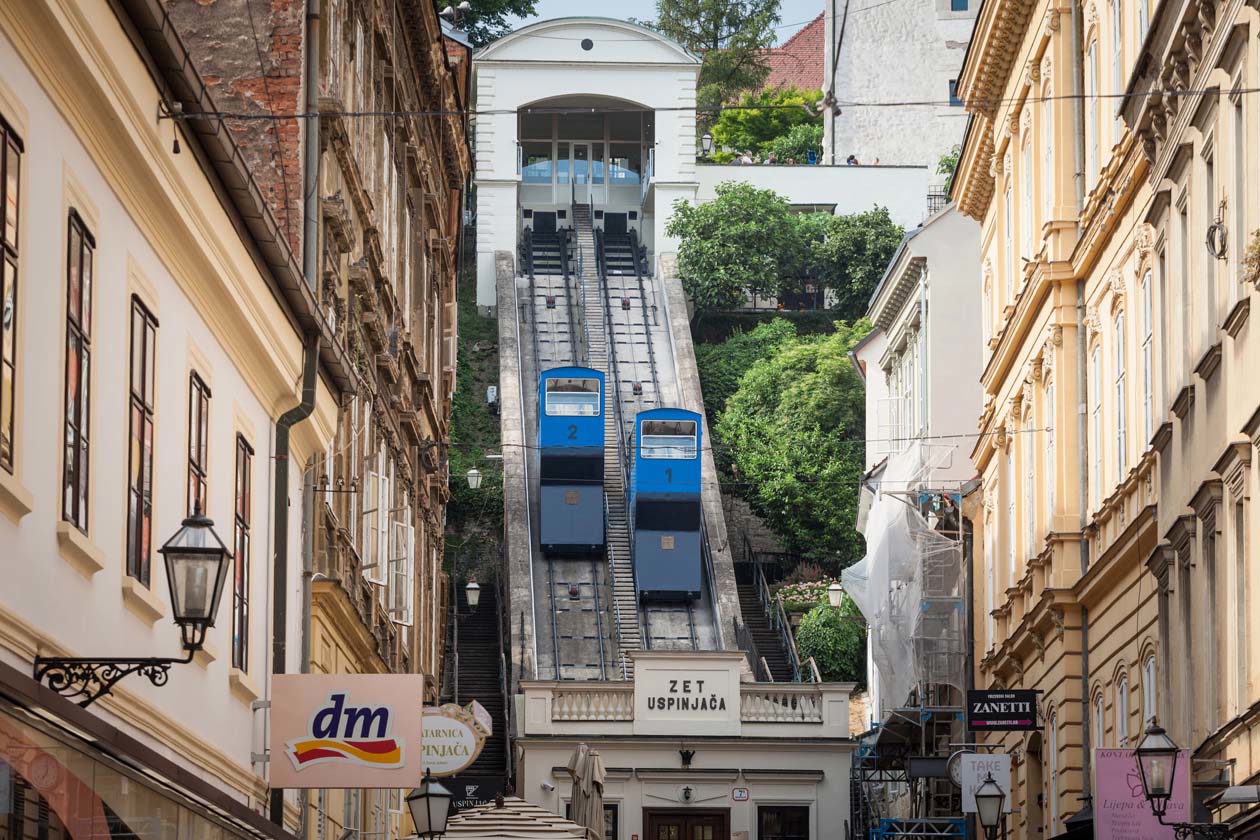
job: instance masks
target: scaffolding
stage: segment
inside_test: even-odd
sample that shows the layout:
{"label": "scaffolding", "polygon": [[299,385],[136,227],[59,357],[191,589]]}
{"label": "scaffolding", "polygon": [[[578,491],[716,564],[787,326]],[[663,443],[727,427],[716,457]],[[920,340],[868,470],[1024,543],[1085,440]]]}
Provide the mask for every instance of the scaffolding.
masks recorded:
{"label": "scaffolding", "polygon": [[843,573],[843,584],[869,623],[877,725],[864,736],[853,766],[853,835],[855,839],[965,837],[958,789],[943,775],[944,762],[964,739],[964,708],[968,674],[967,570],[960,487],[940,487],[932,485],[933,470],[952,456],[952,451],[914,443],[887,459],[878,477],[864,484],[863,492],[871,495],[864,531],[868,548],[866,558]]}

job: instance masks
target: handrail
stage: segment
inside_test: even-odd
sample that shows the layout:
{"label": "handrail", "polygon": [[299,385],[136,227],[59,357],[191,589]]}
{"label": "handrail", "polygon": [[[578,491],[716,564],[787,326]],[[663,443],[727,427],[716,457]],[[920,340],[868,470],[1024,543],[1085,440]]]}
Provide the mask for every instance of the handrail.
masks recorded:
{"label": "handrail", "polygon": [[[763,681],[761,668],[765,662],[765,658],[760,653],[755,640],[747,626],[739,617],[735,619],[736,644],[744,653],[756,681],[761,682]],[[766,668],[768,673],[768,664]]]}
{"label": "handrail", "polygon": [[776,598],[774,607],[773,624],[778,631],[781,639],[785,642],[785,649],[788,654],[793,671],[793,681],[798,682],[803,681],[801,663],[793,635],[781,599]]}
{"label": "handrail", "polygon": [[455,574],[451,574],[451,590],[452,596],[451,607],[453,630],[452,658],[453,664],[453,680],[454,702],[459,705],[459,617],[458,588]]}
{"label": "handrail", "polygon": [[810,673],[813,683],[822,683],[821,674],[814,657],[812,656],[805,661],[809,668]]}
{"label": "handrail", "polygon": [[532,281],[534,275],[532,235],[532,227],[527,226],[523,230],[522,241],[523,257],[525,272]]}
{"label": "handrail", "polygon": [[763,655],[760,659],[760,663],[766,676],[766,682],[775,682],[772,670],[771,670],[767,661]]}
{"label": "handrail", "polygon": [[513,776],[511,741],[512,737],[512,711],[504,635],[504,612],[506,605],[501,584],[495,580],[497,634],[500,662],[500,678],[504,715],[504,732],[505,776],[509,782]]}

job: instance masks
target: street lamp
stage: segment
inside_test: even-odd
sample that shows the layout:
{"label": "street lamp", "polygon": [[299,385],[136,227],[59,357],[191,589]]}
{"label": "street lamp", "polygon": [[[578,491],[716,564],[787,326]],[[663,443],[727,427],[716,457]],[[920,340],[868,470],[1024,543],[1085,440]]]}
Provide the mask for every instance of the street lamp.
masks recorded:
{"label": "street lamp", "polygon": [[412,791],[405,799],[416,829],[417,835],[422,838],[435,838],[444,834],[446,830],[452,793],[433,779],[430,771],[426,770],[420,786]]}
{"label": "street lamp", "polygon": [[1175,776],[1180,749],[1156,721],[1152,720],[1135,751],[1144,794],[1160,824],[1173,827],[1177,840],[1196,837],[1212,838],[1216,840],[1224,840],[1230,837],[1229,826],[1223,824],[1182,822],[1166,823],[1164,819],[1174,788]]}
{"label": "street lamp", "polygon": [[468,470],[466,476],[469,488],[476,491],[481,486],[482,478],[482,473],[475,467],[473,467]]}
{"label": "street lamp", "polygon": [[989,840],[994,840],[1001,818],[1006,794],[993,778],[989,772],[984,780],[974,793],[979,822]]}
{"label": "street lamp", "polygon": [[712,134],[706,131],[701,138],[701,146],[703,155],[707,157],[711,154],[713,147],[713,138]]}
{"label": "street lamp", "polygon": [[231,552],[214,530],[212,521],[198,510],[181,522],[181,528],[158,550],[164,559],[174,622],[180,627],[182,646],[187,654],[184,658],[152,657],[35,657],[34,676],[37,681],[47,681],[48,686],[63,697],[77,699],[80,706],[85,707],[109,692],[113,685],[132,673],[142,673],[153,685],[160,686],[167,682],[171,665],[191,662],[195,652],[203,648],[208,628],[214,625],[227,575]]}
{"label": "street lamp", "polygon": [[837,582],[832,582],[827,588],[827,594],[830,605],[834,610],[840,608],[843,592],[843,587]]}
{"label": "street lamp", "polygon": [[467,603],[471,610],[476,610],[479,604],[481,589],[478,583],[474,580],[471,580],[466,584],[465,591]]}

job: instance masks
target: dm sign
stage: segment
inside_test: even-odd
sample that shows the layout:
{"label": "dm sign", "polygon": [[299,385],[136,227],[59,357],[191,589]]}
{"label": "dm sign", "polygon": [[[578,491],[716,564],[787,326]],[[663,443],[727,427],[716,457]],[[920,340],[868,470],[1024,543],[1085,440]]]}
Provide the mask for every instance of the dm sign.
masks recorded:
{"label": "dm sign", "polygon": [[976,731],[1012,731],[1035,730],[1040,728],[1037,721],[1037,692],[1033,690],[990,691],[984,690],[972,690],[967,693],[967,728]]}
{"label": "dm sign", "polygon": [[421,740],[423,751],[423,768],[436,777],[444,777],[458,773],[472,764],[479,755],[490,732],[489,717],[480,705],[474,702],[470,710],[454,704],[446,704],[440,707],[431,707],[423,709],[423,734]]}
{"label": "dm sign", "polygon": [[418,784],[423,774],[420,758],[421,722],[419,698],[423,696],[423,677],[418,675],[298,675],[274,675],[271,705],[271,786],[279,788],[334,788],[409,787]]}

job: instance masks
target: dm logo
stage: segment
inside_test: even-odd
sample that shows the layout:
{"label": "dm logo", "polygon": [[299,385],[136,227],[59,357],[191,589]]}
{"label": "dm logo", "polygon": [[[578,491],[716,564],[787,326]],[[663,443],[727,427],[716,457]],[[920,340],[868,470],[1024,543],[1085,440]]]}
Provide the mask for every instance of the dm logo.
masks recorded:
{"label": "dm logo", "polygon": [[287,753],[297,772],[316,765],[334,763],[346,766],[356,766],[383,769],[396,769],[404,766],[403,742],[392,734],[393,713],[389,706],[351,706],[346,704],[347,692],[331,693],[327,704],[316,710],[309,721],[308,736],[286,742]]}

